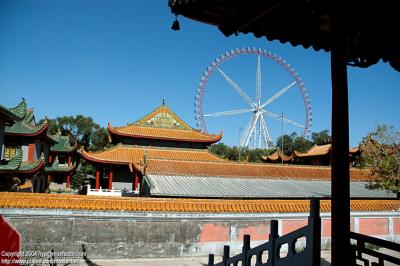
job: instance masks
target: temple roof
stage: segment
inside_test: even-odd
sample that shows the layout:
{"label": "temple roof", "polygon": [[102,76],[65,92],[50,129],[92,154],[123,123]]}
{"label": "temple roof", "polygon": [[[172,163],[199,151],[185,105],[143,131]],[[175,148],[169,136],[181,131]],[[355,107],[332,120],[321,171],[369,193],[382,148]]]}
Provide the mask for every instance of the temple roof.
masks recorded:
{"label": "temple roof", "polygon": [[8,161],[5,162],[5,164],[0,164],[0,172],[14,171],[18,169],[20,167],[22,160],[23,153],[21,148],[18,148],[14,157]]}
{"label": "temple roof", "polygon": [[[317,145],[317,144],[312,147],[306,152],[304,152],[294,151],[294,155],[297,157],[307,157],[318,156],[322,156],[330,154],[332,144]],[[352,148],[349,150],[349,154],[352,155],[359,152],[359,148],[355,147],[357,148]]]}
{"label": "temple roof", "polygon": [[45,167],[45,172],[48,173],[52,173],[56,172],[63,173],[68,173],[73,171],[76,169],[76,165],[75,163],[69,166],[67,165],[69,164],[60,164],[58,158],[58,156],[56,156],[52,165],[48,166]]}
{"label": "temple roof", "polygon": [[284,154],[279,150],[278,150],[273,153],[267,156],[262,156],[261,158],[265,161],[274,161],[272,162],[281,161],[288,162],[292,160],[293,158],[293,156],[287,156]]}
{"label": "temple roof", "polygon": [[[149,188],[150,196],[177,197],[225,198],[326,198],[331,197],[331,184],[330,180],[304,180],[290,179],[268,178],[263,179],[257,178],[246,178],[214,177],[167,175],[161,175],[147,174],[143,177]],[[367,188],[368,182],[356,181],[350,183],[350,196],[353,198],[389,198],[396,199],[398,194],[384,190],[371,190]]]}
{"label": "temple roof", "polygon": [[[166,212],[193,213],[309,213],[310,200],[246,200],[236,199],[232,200],[224,199],[196,199],[174,198],[148,198],[144,197],[136,198],[95,196],[79,195],[55,194],[29,193],[22,193],[0,192],[0,208],[31,208],[50,209],[73,210],[112,211],[139,212]],[[397,211],[400,209],[400,200],[351,200],[350,205],[351,211],[356,212]],[[320,207],[321,212],[331,212],[330,200],[320,200]]]}
{"label": "temple roof", "polygon": [[[278,179],[291,179],[314,180],[331,180],[331,167],[286,165],[258,163],[251,163],[223,162],[215,162],[183,161],[163,159],[149,159],[147,161],[146,168],[142,170],[147,174],[160,175],[192,176],[215,177],[243,178]],[[373,179],[368,170],[352,169],[350,171],[350,177],[352,181],[369,181]]]}
{"label": "temple roof", "polygon": [[100,163],[113,164],[143,164],[145,159],[171,159],[176,160],[199,161],[224,161],[224,160],[208,152],[208,150],[175,148],[162,148],[145,146],[119,145],[116,146],[101,152],[86,152],[83,148],[82,153],[83,158],[89,161]]}
{"label": "temple roof", "polygon": [[316,144],[312,147],[306,152],[302,152],[294,151],[295,156],[300,157],[319,156],[321,156],[329,154],[331,150],[331,144],[320,145],[320,146]]}
{"label": "temple roof", "polygon": [[109,122],[108,129],[111,134],[128,137],[138,138],[165,140],[180,141],[191,142],[214,143],[218,141],[222,138],[222,134],[216,135],[208,134],[192,128],[188,125],[167,107],[164,104],[149,114],[135,122],[126,126],[118,127],[113,127]]}
{"label": "temple roof", "polygon": [[[33,110],[29,109],[28,110],[24,97],[21,102],[15,107],[8,109],[13,113],[22,119],[11,126],[6,126],[5,131],[5,135],[14,136],[23,136],[32,137],[39,136],[42,134],[47,132],[48,127],[47,120],[36,126]],[[54,142],[53,140],[46,135],[45,137],[48,142]]]}
{"label": "temple roof", "polygon": [[50,137],[56,141],[56,142],[52,147],[51,145],[50,151],[52,152],[69,153],[74,151],[77,150],[77,146],[76,142],[73,141],[70,136],[62,136],[60,131],[59,131],[54,135],[49,135]]}
{"label": "temple roof", "polygon": [[4,164],[0,165],[0,172],[22,173],[23,174],[33,173],[38,171],[44,166],[45,158],[44,160],[44,155],[42,152],[38,160],[30,161],[22,161],[22,159],[23,153],[21,148],[18,148],[18,149],[15,156]]}
{"label": "temple roof", "polygon": [[44,168],[45,160],[44,156],[43,152],[42,152],[38,160],[30,161],[23,161],[20,166],[17,170],[18,173],[33,173],[39,171],[43,166]]}
{"label": "temple roof", "polygon": [[8,124],[13,124],[21,119],[21,118],[14,113],[9,109],[1,105],[0,106],[0,121],[3,121]]}
{"label": "temple roof", "polygon": [[27,105],[26,102],[24,98],[23,97],[21,101],[16,107],[10,108],[10,111],[14,113],[16,115],[22,119],[26,116],[27,109]]}

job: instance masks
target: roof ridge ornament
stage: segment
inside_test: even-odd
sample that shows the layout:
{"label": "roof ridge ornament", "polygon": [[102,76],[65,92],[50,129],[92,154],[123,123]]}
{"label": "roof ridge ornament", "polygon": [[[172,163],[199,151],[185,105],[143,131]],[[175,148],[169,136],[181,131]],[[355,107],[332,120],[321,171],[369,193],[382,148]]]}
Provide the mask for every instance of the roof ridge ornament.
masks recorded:
{"label": "roof ridge ornament", "polygon": [[180,25],[178,19],[177,20],[178,15],[176,13],[175,15],[175,19],[171,27],[171,29],[175,31],[179,31],[180,29]]}

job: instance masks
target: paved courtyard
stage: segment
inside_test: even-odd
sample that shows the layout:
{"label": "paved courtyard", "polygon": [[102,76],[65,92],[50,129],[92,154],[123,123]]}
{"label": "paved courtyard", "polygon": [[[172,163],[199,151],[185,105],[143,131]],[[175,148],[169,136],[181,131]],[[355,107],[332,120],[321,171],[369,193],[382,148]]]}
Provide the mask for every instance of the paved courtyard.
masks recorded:
{"label": "paved courtyard", "polygon": [[[182,266],[203,266],[207,265],[208,261],[208,257],[186,257],[184,258],[141,258],[129,260],[104,260],[82,261],[79,265],[92,265],[111,266],[120,265],[149,266],[163,266],[167,265]],[[325,250],[321,252],[321,266],[330,265],[330,251],[325,251]],[[219,262],[221,259],[221,257],[216,257],[214,262]]]}

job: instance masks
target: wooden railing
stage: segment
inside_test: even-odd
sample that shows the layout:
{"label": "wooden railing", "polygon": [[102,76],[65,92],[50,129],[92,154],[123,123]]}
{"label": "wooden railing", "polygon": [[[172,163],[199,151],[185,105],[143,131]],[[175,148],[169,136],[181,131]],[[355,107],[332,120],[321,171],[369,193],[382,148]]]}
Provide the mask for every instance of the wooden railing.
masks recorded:
{"label": "wooden railing", "polygon": [[[230,247],[227,245],[224,246],[222,261],[214,265],[214,254],[209,255],[208,266],[226,266],[230,265],[237,266],[237,265],[248,266],[252,265],[259,266],[263,265],[268,266],[282,266],[286,265],[297,266],[320,266],[321,226],[321,221],[319,213],[319,200],[311,199],[310,215],[308,219],[308,225],[301,228],[286,235],[279,237],[278,232],[278,220],[271,220],[269,241],[253,248],[250,247],[250,235],[244,235],[243,242],[242,252],[232,257],[229,256]],[[300,242],[304,237],[305,243]],[[285,250],[286,255],[282,255]],[[255,257],[255,262],[251,261]],[[284,250],[284,246],[288,247]]]}
{"label": "wooden railing", "polygon": [[[352,265],[372,266],[377,265],[382,266],[388,263],[392,263],[395,265],[400,265],[400,244],[398,243],[392,242],[353,232],[350,232],[350,237],[352,242],[351,247],[352,247],[353,261]],[[383,252],[379,250],[383,248],[386,249],[387,253],[383,253]],[[390,255],[391,252],[394,255]]]}

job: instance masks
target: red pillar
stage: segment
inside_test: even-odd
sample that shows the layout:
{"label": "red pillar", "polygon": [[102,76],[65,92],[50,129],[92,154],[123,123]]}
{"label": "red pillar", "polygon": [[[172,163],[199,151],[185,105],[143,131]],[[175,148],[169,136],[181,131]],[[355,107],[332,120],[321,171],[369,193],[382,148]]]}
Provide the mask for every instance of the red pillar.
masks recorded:
{"label": "red pillar", "polygon": [[137,171],[135,171],[134,184],[134,190],[136,191],[138,187],[138,176]]}
{"label": "red pillar", "polygon": [[66,187],[69,188],[70,188],[70,183],[71,182],[70,178],[71,180],[70,175],[67,175],[66,183]]}
{"label": "red pillar", "polygon": [[95,189],[99,189],[100,187],[100,171],[98,168],[96,171],[96,178]]}
{"label": "red pillar", "polygon": [[29,144],[28,149],[28,161],[33,161],[34,159],[35,148],[35,144],[33,143],[34,144]]}
{"label": "red pillar", "polygon": [[[67,175],[67,185],[66,183],[68,189],[69,187],[70,189],[71,177],[70,175],[69,175]],[[69,155],[68,158],[68,166],[71,166],[71,155]]]}
{"label": "red pillar", "polygon": [[112,189],[113,175],[113,170],[111,169],[109,169],[108,176],[108,189],[112,190],[110,189]]}

